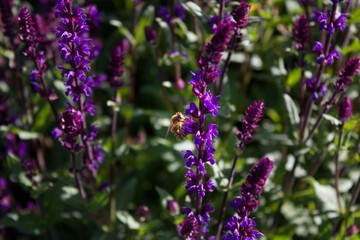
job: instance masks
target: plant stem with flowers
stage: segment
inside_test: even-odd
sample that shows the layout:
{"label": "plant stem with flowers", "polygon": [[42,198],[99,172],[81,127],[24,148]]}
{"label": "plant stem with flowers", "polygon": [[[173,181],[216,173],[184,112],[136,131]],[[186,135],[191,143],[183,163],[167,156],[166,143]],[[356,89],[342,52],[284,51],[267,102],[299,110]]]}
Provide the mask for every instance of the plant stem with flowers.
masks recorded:
{"label": "plant stem with flowers", "polygon": [[[72,156],[76,158],[77,153],[84,149],[83,156],[83,166],[81,170],[82,178],[87,179],[95,177],[97,169],[97,162],[102,162],[102,155],[100,145],[96,144],[96,139],[97,131],[94,125],[88,129],[86,119],[86,114],[95,115],[95,107],[91,100],[92,86],[96,85],[93,79],[87,76],[85,72],[90,72],[91,53],[90,52],[90,40],[86,35],[89,28],[86,22],[86,15],[81,8],[72,6],[72,0],[57,0],[55,17],[60,18],[62,25],[56,29],[56,36],[59,40],[59,49],[62,58],[70,67],[59,66],[62,75],[65,79],[66,95],[70,95],[74,103],[77,104],[78,110],[69,103],[65,112],[63,112],[61,120],[61,129],[55,129],[53,135],[58,138],[65,148],[71,152]],[[76,159],[71,162],[73,162],[73,170],[76,181],[82,181],[77,176],[79,170],[76,165]],[[82,184],[78,184],[79,190],[83,199],[85,199],[84,191],[81,188]],[[79,137],[82,143],[78,142]]]}
{"label": "plant stem with flowers", "polygon": [[112,111],[111,136],[111,149],[110,172],[110,223],[112,228],[116,220],[116,172],[116,156],[115,152],[116,144],[116,129],[118,113],[118,105],[120,104],[120,100],[118,95],[119,91],[123,84],[121,77],[125,71],[124,66],[123,68],[125,54],[127,50],[125,46],[128,43],[124,41],[115,47],[112,54],[108,69],[108,78],[110,86],[114,89],[114,93],[113,100],[114,105]]}
{"label": "plant stem with flowers", "polygon": [[236,214],[228,220],[224,229],[225,235],[222,240],[231,240],[236,239],[240,240],[257,239],[262,235],[258,230],[254,230],[253,228],[256,224],[253,218],[249,218],[249,214],[257,209],[259,202],[258,197],[262,192],[266,182],[269,177],[270,173],[274,166],[274,163],[266,157],[263,157],[260,161],[253,166],[250,172],[241,188],[241,196],[236,197],[231,204],[232,207],[236,209],[237,216]]}
{"label": "plant stem with flowers", "polygon": [[216,239],[219,239],[222,231],[223,218],[225,213],[229,190],[231,189],[235,174],[235,169],[238,158],[241,153],[245,148],[248,143],[253,139],[253,134],[258,126],[258,124],[262,118],[264,113],[264,103],[261,101],[256,101],[251,105],[249,106],[245,114],[245,118],[241,121],[241,125],[240,129],[236,130],[236,135],[239,141],[236,145],[236,151],[235,155],[230,172],[228,180],[227,190],[224,194],[222,202],[220,209],[220,212],[217,224]]}
{"label": "plant stem with flowers", "polygon": [[207,43],[198,63],[200,71],[196,73],[193,73],[193,77],[189,83],[193,85],[193,93],[199,100],[198,107],[193,101],[188,105],[185,113],[189,116],[185,125],[185,134],[195,134],[194,142],[197,150],[197,155],[188,149],[184,155],[186,162],[187,174],[185,175],[188,179],[186,183],[186,189],[190,195],[195,194],[195,212],[190,208],[185,208],[182,212],[187,216],[179,227],[182,236],[189,239],[200,238],[207,232],[207,224],[210,220],[209,212],[214,210],[212,206],[208,203],[204,204],[204,197],[206,192],[212,192],[214,189],[213,181],[209,180],[204,183],[204,178],[206,173],[205,164],[208,163],[212,165],[215,163],[214,154],[215,150],[212,145],[213,143],[213,138],[218,136],[217,125],[212,123],[206,125],[207,115],[217,116],[220,105],[218,102],[218,96],[213,96],[212,92],[207,90],[207,86],[213,84],[219,74],[219,65],[222,53],[227,47],[233,33],[234,23],[228,19],[222,22],[218,27],[210,42]]}

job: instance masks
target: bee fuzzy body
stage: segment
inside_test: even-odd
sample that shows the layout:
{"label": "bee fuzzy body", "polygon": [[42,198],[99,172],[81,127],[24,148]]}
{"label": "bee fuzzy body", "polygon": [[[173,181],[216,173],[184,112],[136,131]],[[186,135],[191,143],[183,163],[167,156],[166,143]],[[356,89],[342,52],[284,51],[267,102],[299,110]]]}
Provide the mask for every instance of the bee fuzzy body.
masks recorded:
{"label": "bee fuzzy body", "polygon": [[169,128],[168,128],[166,136],[167,136],[169,131],[171,131],[174,135],[176,137],[179,139],[184,139],[186,135],[184,132],[187,119],[186,115],[180,112],[178,112],[172,116],[170,122]]}

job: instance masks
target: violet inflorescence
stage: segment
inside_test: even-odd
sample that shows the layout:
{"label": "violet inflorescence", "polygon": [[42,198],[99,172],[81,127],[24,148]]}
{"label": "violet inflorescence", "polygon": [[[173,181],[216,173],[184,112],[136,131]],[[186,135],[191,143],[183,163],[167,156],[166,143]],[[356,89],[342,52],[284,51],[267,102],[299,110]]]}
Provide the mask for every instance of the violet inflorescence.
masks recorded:
{"label": "violet inflorescence", "polygon": [[[85,73],[90,72],[91,52],[91,42],[87,35],[89,30],[86,13],[80,7],[73,7],[70,0],[57,0],[55,16],[61,19],[61,26],[57,27],[56,36],[59,40],[59,50],[62,58],[69,66],[59,66],[62,75],[65,79],[66,92],[72,99],[75,105],[68,103],[67,109],[63,112],[60,121],[60,128],[55,129],[54,134],[70,152],[78,152],[84,148],[83,159],[84,166],[82,169],[83,176],[88,177],[89,175],[94,177],[98,168],[97,163],[102,161],[101,147],[96,142],[97,129],[92,125],[88,130],[85,118],[86,114],[95,115],[95,107],[91,99],[92,87],[97,85],[94,81],[94,77],[88,77]],[[81,139],[81,143],[77,141],[79,135]]]}
{"label": "violet inflorescence", "polygon": [[264,188],[266,182],[269,177],[270,173],[274,166],[274,163],[266,157],[264,157],[257,163],[253,166],[250,172],[241,188],[241,196],[236,197],[231,204],[232,207],[236,209],[236,214],[228,220],[224,228],[225,236],[222,238],[225,240],[242,240],[259,239],[261,233],[257,230],[253,229],[256,225],[256,224],[253,218],[249,218],[249,214],[257,209],[259,205],[258,197],[262,192]]}
{"label": "violet inflorescence", "polygon": [[241,122],[240,126],[238,130],[236,130],[236,135],[239,141],[236,146],[243,150],[249,142],[253,139],[253,134],[258,126],[258,124],[262,118],[264,113],[264,102],[262,101],[255,101],[254,103],[249,106],[245,114],[245,117]]}
{"label": "violet inflorescence", "polygon": [[189,171],[186,173],[187,181],[185,187],[190,195],[195,195],[195,200],[196,210],[195,212],[189,208],[185,208],[182,212],[187,217],[180,226],[180,231],[183,236],[193,240],[197,235],[207,233],[206,225],[210,220],[209,212],[214,210],[212,206],[208,203],[204,204],[203,199],[206,192],[211,192],[215,189],[212,180],[204,181],[204,177],[206,173],[205,164],[207,163],[212,165],[215,163],[214,154],[215,150],[213,146],[214,137],[218,137],[217,125],[213,123],[206,124],[207,115],[211,114],[213,117],[217,116],[220,105],[218,101],[218,96],[214,96],[210,90],[206,88],[215,82],[220,72],[219,67],[222,52],[226,50],[234,29],[234,22],[227,19],[220,24],[211,40],[207,43],[198,63],[200,69],[197,73],[192,73],[193,76],[189,83],[193,86],[193,92],[199,101],[198,105],[194,102],[189,103],[185,112],[189,116],[185,125],[185,133],[195,135],[194,143],[197,150],[197,154],[189,150],[185,152],[184,157],[186,161],[186,167]]}

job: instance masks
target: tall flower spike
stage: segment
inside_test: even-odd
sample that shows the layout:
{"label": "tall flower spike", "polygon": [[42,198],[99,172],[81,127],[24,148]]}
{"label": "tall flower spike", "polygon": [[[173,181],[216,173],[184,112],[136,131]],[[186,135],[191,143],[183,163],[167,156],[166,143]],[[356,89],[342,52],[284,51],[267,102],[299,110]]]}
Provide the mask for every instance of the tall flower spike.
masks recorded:
{"label": "tall flower spike", "polygon": [[20,33],[20,38],[26,45],[24,52],[25,57],[34,58],[35,56],[35,52],[36,44],[37,46],[39,40],[38,37],[38,33],[35,27],[35,24],[28,9],[24,7],[20,9],[19,14],[17,18],[18,21],[21,34]]}
{"label": "tall flower spike", "polygon": [[214,83],[219,72],[219,65],[222,52],[227,48],[234,29],[234,23],[229,19],[225,19],[218,27],[210,42],[206,43],[204,52],[202,54],[198,63],[200,70],[196,73],[192,73],[192,78],[189,83],[193,86],[193,92],[199,101],[198,105],[194,102],[189,103],[185,113],[193,118],[188,117],[185,126],[184,134],[194,134],[194,143],[198,153],[196,154],[189,150],[185,152],[184,157],[186,162],[185,166],[188,170],[185,176],[188,179],[185,187],[190,195],[194,195],[196,207],[196,212],[189,209],[183,212],[187,217],[179,227],[182,234],[186,239],[195,239],[198,234],[204,235],[207,230],[206,224],[210,221],[209,213],[214,210],[211,205],[203,202],[203,199],[206,193],[214,191],[214,186],[211,180],[204,182],[203,178],[206,173],[206,163],[213,165],[215,163],[214,154],[213,139],[218,136],[217,125],[213,123],[206,123],[207,115],[217,116],[220,105],[218,101],[218,96],[213,96],[212,92],[207,90],[207,85]]}
{"label": "tall flower spike", "polygon": [[309,41],[310,35],[310,29],[308,20],[306,16],[307,15],[303,15],[299,17],[295,23],[294,27],[293,32],[294,39],[297,44],[296,45],[296,49],[299,50],[304,50],[305,48],[305,44]]}
{"label": "tall flower spike", "polygon": [[339,76],[340,78],[335,81],[335,83],[334,87],[337,93],[340,93],[345,92],[346,88],[346,85],[350,84],[352,81],[352,77],[356,75],[358,72],[360,68],[360,59],[358,58],[350,58],[346,63],[345,67],[339,71]]}
{"label": "tall flower spike", "polygon": [[264,102],[262,101],[255,101],[254,103],[249,106],[245,114],[245,118],[241,121],[241,124],[239,128],[236,132],[237,137],[239,141],[237,145],[239,148],[243,150],[248,143],[253,139],[252,135],[258,126],[257,124],[259,123],[263,116],[264,112]]}
{"label": "tall flower spike", "polygon": [[343,125],[344,124],[349,121],[349,119],[352,115],[352,104],[351,100],[347,95],[338,105],[338,116]]}
{"label": "tall flower spike", "polygon": [[253,227],[256,226],[254,219],[248,217],[250,213],[256,210],[259,204],[258,196],[262,193],[263,189],[272,169],[274,168],[274,163],[266,157],[264,157],[257,163],[253,166],[250,172],[241,188],[241,196],[236,197],[231,206],[236,209],[237,216],[235,215],[227,221],[227,223],[224,228],[225,235],[222,240],[231,240],[235,239],[239,240],[258,239],[261,234],[258,230],[254,230]]}
{"label": "tall flower spike", "polygon": [[124,62],[124,58],[125,52],[123,47],[122,44],[118,44],[113,51],[109,65],[108,70],[109,80],[111,87],[115,88],[116,89],[120,88],[123,84],[122,80],[121,82],[121,77],[125,71],[123,67]]}
{"label": "tall flower spike", "polygon": [[13,34],[12,30],[13,22],[13,17],[11,9],[12,6],[11,1],[7,0],[0,0],[0,13],[1,21],[3,28],[4,35],[7,36],[13,43]]}

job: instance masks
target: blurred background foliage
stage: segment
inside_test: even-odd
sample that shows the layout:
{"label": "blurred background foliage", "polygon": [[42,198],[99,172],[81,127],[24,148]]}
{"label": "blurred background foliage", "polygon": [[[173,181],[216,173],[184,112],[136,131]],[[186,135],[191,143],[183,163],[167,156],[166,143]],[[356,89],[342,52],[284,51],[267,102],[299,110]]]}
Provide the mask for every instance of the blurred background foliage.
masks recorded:
{"label": "blurred background foliage", "polygon": [[[30,154],[34,155],[35,150],[31,150],[37,143],[42,146],[45,165],[30,181],[22,171],[18,157],[10,154],[1,156],[1,175],[7,179],[11,190],[13,207],[9,212],[2,212],[0,220],[2,239],[178,239],[175,224],[181,223],[181,214],[171,215],[166,208],[166,199],[175,199],[180,206],[185,206],[187,200],[185,186],[183,150],[194,149],[192,139],[178,140],[172,135],[164,137],[172,115],[176,112],[184,112],[186,103],[195,100],[190,83],[191,71],[197,71],[197,62],[205,42],[210,39],[212,30],[208,22],[212,14],[218,13],[218,1],[180,1],[185,10],[185,19],[176,18],[173,29],[159,16],[159,6],[168,6],[169,1],[149,0],[135,4],[133,0],[93,0],[101,15],[101,25],[92,36],[103,45],[100,54],[92,64],[92,72],[105,74],[112,50],[123,38],[129,41],[130,49],[125,62],[124,87],[118,92],[122,102],[117,106],[111,102],[113,92],[107,84],[103,84],[93,93],[97,109],[94,123],[99,129],[99,140],[104,148],[105,158],[99,169],[95,182],[85,185],[88,196],[86,201],[81,200],[72,174],[69,170],[71,164],[68,152],[62,148],[61,144],[51,138],[51,131],[57,124],[47,103],[36,93],[30,93],[33,110],[33,124],[30,129],[17,125],[1,126],[1,138],[5,139],[6,133],[14,133],[31,146]],[[261,204],[257,211],[251,215],[257,221],[257,227],[264,235],[261,239],[334,239],[333,231],[341,221],[341,237],[347,227],[354,223],[360,226],[359,198],[349,213],[339,211],[334,186],[334,162],[338,137],[338,129],[336,122],[337,111],[335,107],[329,112],[330,117],[321,124],[311,143],[300,149],[298,145],[298,119],[300,78],[299,57],[294,45],[292,31],[295,20],[305,12],[299,1],[289,0],[264,1],[248,1],[252,5],[248,26],[244,31],[237,49],[231,57],[220,99],[221,106],[219,116],[214,120],[219,126],[220,134],[215,143],[217,164],[213,167],[208,166],[208,176],[216,181],[216,191],[207,195],[216,209],[211,218],[216,219],[235,152],[236,137],[233,130],[242,118],[247,107],[255,100],[263,100],[266,106],[265,115],[253,141],[242,154],[236,168],[235,183],[230,192],[229,201],[239,194],[239,188],[252,165],[265,154],[277,164],[261,197]],[[341,191],[344,203],[349,202],[352,192],[359,180],[359,90],[359,75],[348,89],[348,94],[353,100],[354,115],[344,127],[344,138],[340,156],[341,168]],[[354,7],[348,21],[351,37],[348,46],[342,46],[346,33],[338,34],[333,44],[341,49],[342,58],[326,69],[324,75],[327,82],[332,83],[349,56],[359,56],[359,8]],[[116,181],[117,219],[114,229],[109,224],[109,184],[111,119],[112,109],[117,107],[119,118],[116,135]],[[67,98],[64,94],[63,80],[54,61],[48,63],[49,67],[45,77],[51,88],[55,89],[59,97],[55,104],[59,112],[65,110]],[[43,2],[39,1],[14,1],[12,11],[16,15],[20,7],[27,6],[32,13],[44,14]],[[7,65],[15,58],[6,45],[5,38],[2,34],[0,48],[3,76],[6,78]],[[15,116],[21,109],[11,88],[2,82],[0,91],[11,103],[10,114]],[[295,172],[296,182],[290,194],[284,192],[285,177],[292,167],[296,157],[301,159]],[[19,49],[14,53],[22,60],[23,79],[26,84],[33,65],[26,60]],[[145,41],[144,26],[151,26],[157,31],[157,45]],[[316,54],[307,54],[309,73],[316,68]],[[321,32],[314,23],[311,28],[311,39],[321,39]],[[139,206],[148,206],[149,214],[143,219],[136,213]],[[226,13],[235,7],[237,1],[227,1]],[[332,1],[315,1],[315,5],[321,9]],[[310,169],[320,161],[319,169],[311,176]],[[233,215],[233,209],[228,206],[225,219]],[[29,201],[36,205],[35,210],[29,210]],[[176,37],[176,45],[172,43],[172,29]],[[180,83],[176,72],[176,68],[180,68]],[[186,82],[184,88],[177,87],[182,81]],[[358,234],[347,239],[360,239]],[[215,229],[214,223],[209,226],[211,231]],[[75,1],[81,6],[83,1]]]}

